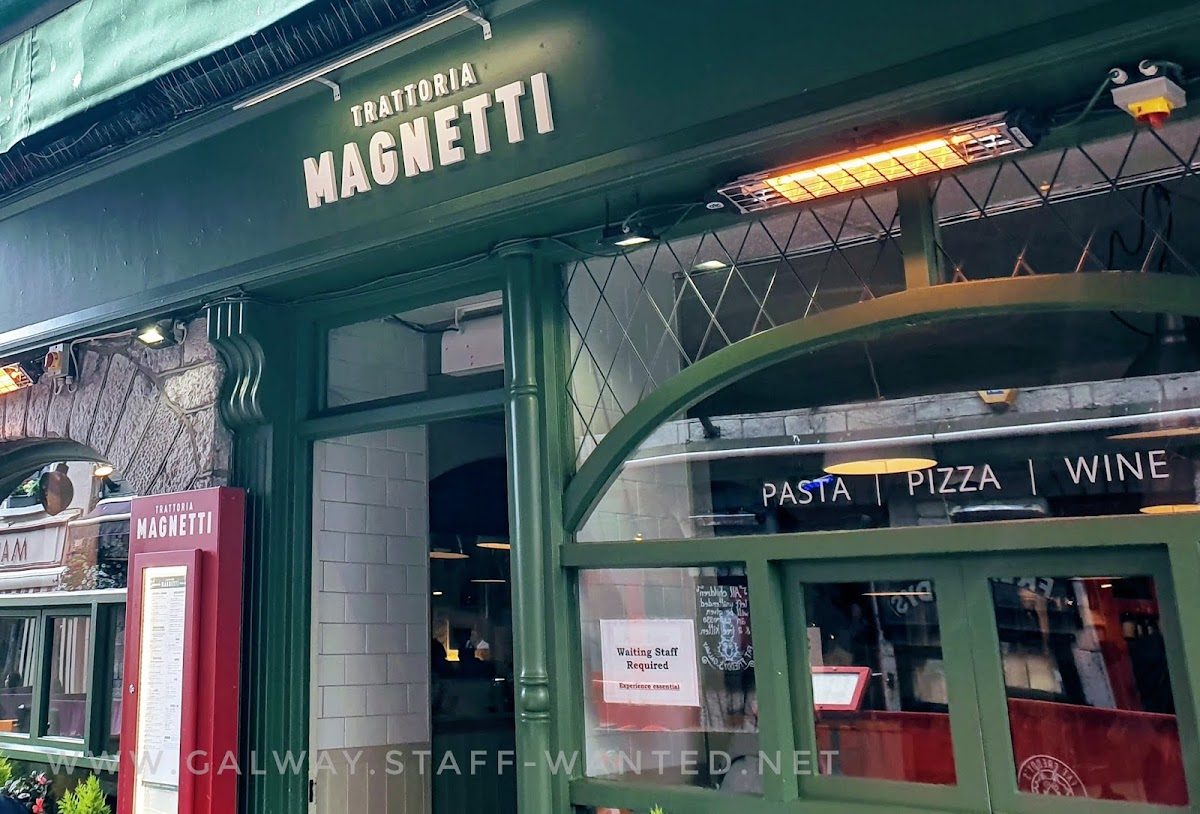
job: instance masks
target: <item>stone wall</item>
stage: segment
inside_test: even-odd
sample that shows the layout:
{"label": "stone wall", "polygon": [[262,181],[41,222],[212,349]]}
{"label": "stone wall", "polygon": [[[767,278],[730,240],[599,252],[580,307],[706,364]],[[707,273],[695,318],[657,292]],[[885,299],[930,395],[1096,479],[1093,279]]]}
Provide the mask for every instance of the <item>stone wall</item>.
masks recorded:
{"label": "stone wall", "polygon": [[218,415],[217,400],[224,372],[213,347],[208,343],[205,319],[190,321],[184,341],[173,347],[154,350],[130,336],[79,343],[74,347],[79,371],[72,388],[45,378],[33,387],[0,397],[3,440],[70,439],[88,447],[113,465],[131,490],[144,496],[226,484],[231,458],[231,438]]}

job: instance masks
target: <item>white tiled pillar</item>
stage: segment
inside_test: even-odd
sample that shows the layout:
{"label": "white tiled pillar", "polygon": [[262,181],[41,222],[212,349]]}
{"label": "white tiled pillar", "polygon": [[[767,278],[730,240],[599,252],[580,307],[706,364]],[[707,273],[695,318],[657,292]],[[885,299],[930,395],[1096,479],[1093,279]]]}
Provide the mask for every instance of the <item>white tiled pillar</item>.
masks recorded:
{"label": "white tiled pillar", "polygon": [[[428,440],[424,427],[373,432],[319,442],[314,445],[314,608],[312,721],[314,750],[343,770],[316,775],[318,814],[367,809],[375,814],[420,814],[428,809],[428,784],[416,772],[399,775],[387,771],[389,754],[428,749],[431,738],[429,700]],[[379,329],[342,331],[338,353],[358,360],[363,370],[384,365],[389,374],[356,378],[352,400],[391,395],[400,379],[413,390],[424,389],[424,355],[409,348],[388,358],[389,344],[379,344]],[[363,337],[356,353],[348,344],[351,337]],[[361,751],[352,773],[345,762]]]}

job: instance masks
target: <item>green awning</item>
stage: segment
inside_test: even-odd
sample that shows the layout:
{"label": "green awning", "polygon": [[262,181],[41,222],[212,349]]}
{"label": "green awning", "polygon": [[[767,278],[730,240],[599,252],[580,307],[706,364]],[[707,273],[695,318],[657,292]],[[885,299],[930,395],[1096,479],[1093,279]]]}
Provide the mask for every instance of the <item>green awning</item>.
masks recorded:
{"label": "green awning", "polygon": [[244,39],[308,4],[311,0],[82,0],[0,44],[0,153],[29,136]]}

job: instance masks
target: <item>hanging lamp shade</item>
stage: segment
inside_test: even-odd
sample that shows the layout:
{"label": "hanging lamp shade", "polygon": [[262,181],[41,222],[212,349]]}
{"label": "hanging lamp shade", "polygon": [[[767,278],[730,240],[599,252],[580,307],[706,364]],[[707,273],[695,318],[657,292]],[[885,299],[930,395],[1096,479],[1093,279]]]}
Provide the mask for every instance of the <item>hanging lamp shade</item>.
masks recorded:
{"label": "hanging lamp shade", "polygon": [[432,535],[431,540],[431,546],[429,554],[430,559],[457,560],[468,559],[469,555],[465,553],[461,537],[457,535]]}
{"label": "hanging lamp shade", "polygon": [[1138,511],[1143,514],[1159,515],[1168,514],[1188,514],[1200,512],[1200,506],[1195,484],[1195,469],[1191,456],[1168,451],[1167,456],[1167,478],[1151,478],[1145,484],[1146,490],[1142,496],[1142,504]]}
{"label": "hanging lamp shade", "polygon": [[824,470],[827,474],[838,476],[857,475],[877,475],[898,474],[935,467],[937,463],[931,446],[922,444],[901,445],[835,450],[825,453]]}

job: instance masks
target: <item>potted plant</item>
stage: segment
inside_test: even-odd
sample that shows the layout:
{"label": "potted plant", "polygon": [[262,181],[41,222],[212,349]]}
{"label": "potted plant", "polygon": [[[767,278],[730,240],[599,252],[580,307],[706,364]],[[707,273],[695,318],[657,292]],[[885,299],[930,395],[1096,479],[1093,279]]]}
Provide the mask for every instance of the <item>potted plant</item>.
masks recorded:
{"label": "potted plant", "polygon": [[97,776],[92,775],[85,781],[77,785],[73,790],[66,792],[58,803],[57,814],[113,814]]}

